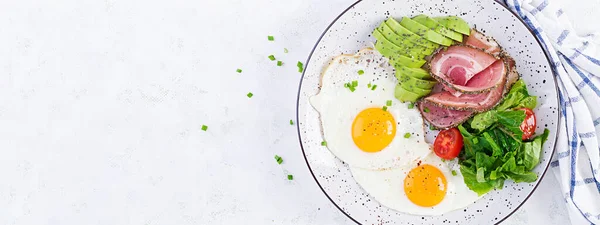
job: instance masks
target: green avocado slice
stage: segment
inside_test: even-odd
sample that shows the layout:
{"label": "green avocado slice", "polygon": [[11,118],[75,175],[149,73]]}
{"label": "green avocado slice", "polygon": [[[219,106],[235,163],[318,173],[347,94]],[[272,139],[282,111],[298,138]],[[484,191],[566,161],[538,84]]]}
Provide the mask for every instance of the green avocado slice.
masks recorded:
{"label": "green avocado slice", "polygon": [[396,72],[396,74],[395,75],[399,83],[406,83],[412,86],[414,86],[423,89],[432,89],[434,85],[438,82],[430,80],[420,79],[419,79],[412,77],[400,72]]}
{"label": "green avocado slice", "polygon": [[390,49],[397,54],[403,55],[411,57],[418,59],[422,59],[426,57],[427,56],[426,54],[422,52],[414,51],[408,46],[399,46],[390,41],[390,37],[387,36],[379,31],[379,29],[375,29],[373,32],[373,36],[386,47]]}
{"label": "green avocado slice", "polygon": [[407,17],[403,17],[400,23],[402,26],[418,35],[422,36],[426,39],[433,42],[446,46],[450,46],[453,42],[453,40],[445,37],[442,35],[434,31],[423,25],[422,25]]}
{"label": "green avocado slice", "polygon": [[398,22],[393,18],[389,17],[385,22],[396,34],[402,38],[404,38],[409,41],[417,44],[432,50],[433,51],[439,47],[439,44],[430,41],[416,34],[405,28]]}
{"label": "green avocado slice", "polygon": [[455,16],[445,16],[441,17],[435,17],[434,20],[451,30],[461,33],[465,35],[470,35],[470,29],[469,25],[466,21],[459,17]]}
{"label": "green avocado slice", "polygon": [[414,78],[421,79],[430,79],[432,78],[427,70],[425,70],[421,68],[410,68],[406,66],[400,65],[394,65],[397,73],[401,73]]}
{"label": "green avocado slice", "polygon": [[459,42],[462,42],[463,38],[462,34],[451,30],[442,25],[435,20],[423,14],[417,16],[412,18],[415,21],[427,27],[444,36]]}
{"label": "green avocado slice", "polygon": [[419,95],[419,97],[427,95],[431,92],[431,89],[424,89],[417,87],[405,82],[400,84],[401,88],[403,88],[403,89],[411,92],[417,95]]}
{"label": "green avocado slice", "polygon": [[403,38],[395,33],[386,23],[382,23],[377,29],[388,40],[394,44],[400,47],[407,49],[410,55],[416,56],[417,55],[428,55],[432,54],[435,49],[431,49],[417,44],[409,41],[407,39]]}
{"label": "green avocado slice", "polygon": [[402,88],[400,84],[397,84],[395,88],[395,98],[402,102],[416,102],[421,96],[418,95]]}
{"label": "green avocado slice", "polygon": [[418,68],[424,65],[427,62],[424,60],[410,58],[406,56],[397,54],[393,52],[390,48],[388,48],[382,44],[382,41],[377,41],[375,44],[375,49],[379,52],[384,56],[390,59],[390,64],[395,65],[401,65],[405,66],[409,68]]}

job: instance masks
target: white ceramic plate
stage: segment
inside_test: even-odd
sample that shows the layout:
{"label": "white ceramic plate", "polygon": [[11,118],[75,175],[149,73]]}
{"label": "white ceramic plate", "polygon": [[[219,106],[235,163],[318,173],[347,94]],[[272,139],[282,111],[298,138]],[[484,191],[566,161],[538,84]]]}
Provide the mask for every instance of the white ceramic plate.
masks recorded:
{"label": "white ceramic plate", "polygon": [[[501,222],[517,209],[532,194],[549,165],[556,141],[559,108],[555,81],[548,60],[539,43],[521,20],[500,4],[492,0],[376,0],[363,0],[355,3],[342,13],[326,30],[311,53],[299,90],[297,114],[299,134],[306,161],[315,179],[327,197],[345,214],[354,221],[361,224],[491,224]],[[371,45],[375,41],[370,34],[380,23],[390,16],[397,18],[404,16],[411,17],[423,13],[431,16],[454,15],[459,16],[488,35],[494,37],[509,54],[516,59],[518,70],[532,94],[539,96],[538,105],[535,111],[538,121],[537,133],[541,133],[545,127],[550,130],[550,137],[544,145],[544,151],[539,165],[534,169],[539,176],[538,182],[517,184],[507,180],[503,189],[490,192],[481,199],[463,210],[456,210],[440,216],[418,216],[401,213],[382,206],[363,191],[353,178],[347,165],[336,158],[333,154],[320,144],[323,139],[318,114],[309,103],[309,97],[318,93],[321,71],[332,58],[343,53],[354,53],[363,48]]]}

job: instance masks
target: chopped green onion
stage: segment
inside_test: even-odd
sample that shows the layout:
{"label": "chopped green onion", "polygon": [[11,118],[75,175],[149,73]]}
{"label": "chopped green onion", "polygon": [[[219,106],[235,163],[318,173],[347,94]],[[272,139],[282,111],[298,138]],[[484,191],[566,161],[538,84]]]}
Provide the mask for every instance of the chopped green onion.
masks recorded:
{"label": "chopped green onion", "polygon": [[358,85],[358,81],[357,82],[356,80],[352,81],[352,85],[351,83],[352,87],[357,87]]}
{"label": "chopped green onion", "polygon": [[442,158],[441,161],[443,162],[447,162],[445,161],[447,160]]}
{"label": "chopped green onion", "polygon": [[428,113],[430,112],[429,108],[425,107],[423,110],[423,112]]}
{"label": "chopped green onion", "polygon": [[274,158],[278,164],[282,164],[283,160],[280,156],[276,155],[275,154]]}
{"label": "chopped green onion", "polygon": [[430,130],[435,130],[435,127],[434,126],[430,124],[429,127]]}
{"label": "chopped green onion", "polygon": [[294,125],[294,121],[292,120],[290,120],[290,125]]}
{"label": "chopped green onion", "polygon": [[414,107],[414,103],[410,102],[412,103],[409,103],[408,108],[409,109],[413,109]]}
{"label": "chopped green onion", "polygon": [[254,93],[249,92],[247,95],[248,98],[252,98],[253,94]]}
{"label": "chopped green onion", "polygon": [[363,75],[364,74],[364,70],[358,70],[358,75]]}
{"label": "chopped green onion", "polygon": [[321,146],[327,146],[327,142],[326,141],[322,141],[321,144]]}
{"label": "chopped green onion", "polygon": [[407,132],[407,133],[404,134],[404,138],[410,138],[411,136],[411,134]]}
{"label": "chopped green onion", "polygon": [[239,68],[235,71],[238,73],[242,73],[242,69],[239,69]]}
{"label": "chopped green onion", "polygon": [[345,88],[349,88],[350,87],[350,83],[345,83],[344,86]]}
{"label": "chopped green onion", "polygon": [[287,175],[288,180],[293,180],[293,175]]}
{"label": "chopped green onion", "polygon": [[284,53],[288,53],[289,52],[287,48],[284,48]]}
{"label": "chopped green onion", "polygon": [[202,125],[201,129],[204,131],[207,131],[208,127],[206,125]]}
{"label": "chopped green onion", "polygon": [[277,61],[277,66],[282,66],[283,62],[281,61]]}
{"label": "chopped green onion", "polygon": [[372,86],[370,82],[367,86],[368,88],[372,88],[370,87]]}
{"label": "chopped green onion", "polygon": [[277,59],[273,56],[275,55],[269,55],[268,57],[271,61],[275,61]]}
{"label": "chopped green onion", "polygon": [[383,106],[382,109],[383,111],[387,111],[387,106]]}
{"label": "chopped green onion", "polygon": [[297,65],[298,69],[298,72],[302,73],[304,68],[303,63],[299,61],[298,61]]}
{"label": "chopped green onion", "polygon": [[356,90],[355,87],[351,86],[348,87],[352,93],[353,92]]}
{"label": "chopped green onion", "polygon": [[453,176],[457,176],[457,172],[454,170],[451,171],[451,172]]}
{"label": "chopped green onion", "polygon": [[268,40],[270,41],[274,41],[274,37],[272,36],[268,36]]}
{"label": "chopped green onion", "polygon": [[375,90],[377,87],[377,85],[372,85],[372,86],[371,90]]}
{"label": "chopped green onion", "polygon": [[386,102],[386,106],[392,106],[392,100],[387,100]]}

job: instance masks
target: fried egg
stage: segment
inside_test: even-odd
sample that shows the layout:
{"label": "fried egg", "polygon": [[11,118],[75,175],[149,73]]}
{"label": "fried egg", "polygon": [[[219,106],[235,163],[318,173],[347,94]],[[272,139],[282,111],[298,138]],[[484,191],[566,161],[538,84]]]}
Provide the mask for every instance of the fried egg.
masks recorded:
{"label": "fried egg", "polygon": [[409,167],[402,167],[386,170],[377,171],[351,167],[351,172],[354,178],[357,182],[368,194],[382,205],[397,211],[417,215],[439,215],[454,210],[463,208],[473,203],[481,197],[469,189],[464,182],[458,166],[454,160],[450,163],[444,162],[434,154],[430,154],[419,162]]}
{"label": "fried egg", "polygon": [[327,143],[327,147],[336,157],[354,167],[377,170],[397,167],[414,163],[431,152],[430,148],[424,139],[423,121],[417,109],[399,101],[394,96],[394,91],[397,81],[394,75],[394,69],[383,56],[373,49],[368,48],[360,51],[354,55],[343,55],[336,57],[324,71],[322,76],[320,93],[310,99],[312,106],[319,112],[324,139]]}

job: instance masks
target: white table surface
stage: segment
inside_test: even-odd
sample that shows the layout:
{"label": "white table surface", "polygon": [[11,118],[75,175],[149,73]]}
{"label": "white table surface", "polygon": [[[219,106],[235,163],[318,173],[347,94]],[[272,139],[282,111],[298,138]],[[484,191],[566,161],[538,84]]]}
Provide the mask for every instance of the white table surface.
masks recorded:
{"label": "white table surface", "polygon": [[[0,147],[3,151],[0,161],[0,224],[36,225],[40,224],[67,225],[260,224],[352,224],[349,220],[333,206],[317,186],[307,168],[299,147],[296,127],[288,124],[295,115],[295,102],[300,74],[296,68],[296,61],[305,61],[316,40],[331,21],[354,0],[269,0],[157,1],[77,0],[39,1],[23,0],[0,2]],[[569,224],[555,177],[549,173],[531,198],[504,224]],[[284,61],[284,67],[277,67],[266,57],[271,54]],[[272,157],[277,153],[285,162],[279,166]],[[275,35],[276,42],[267,42],[267,35]],[[287,173],[295,175],[293,181],[286,180]],[[200,130],[204,123],[209,127],[207,133]],[[255,94],[250,100],[246,96],[248,91]],[[234,71],[238,68],[244,69],[240,75]]]}

